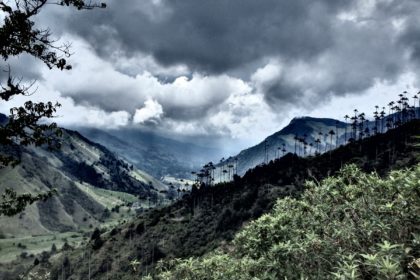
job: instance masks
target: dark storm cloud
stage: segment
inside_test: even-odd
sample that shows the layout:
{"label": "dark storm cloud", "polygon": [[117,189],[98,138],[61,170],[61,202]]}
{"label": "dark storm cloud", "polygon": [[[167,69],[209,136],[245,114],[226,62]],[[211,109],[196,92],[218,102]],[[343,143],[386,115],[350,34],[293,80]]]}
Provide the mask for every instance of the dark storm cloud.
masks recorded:
{"label": "dark storm cloud", "polygon": [[[379,82],[394,83],[404,72],[418,72],[414,66],[420,66],[420,24],[419,20],[420,0],[379,0],[375,1],[321,0],[164,0],[122,1],[110,0],[107,9],[84,12],[66,11],[59,16],[53,11],[45,17],[46,25],[61,29],[62,34],[72,33],[87,41],[97,55],[110,64],[118,75],[111,71],[105,75],[103,68],[99,73],[111,86],[88,80],[80,87],[69,86],[59,91],[65,96],[71,96],[77,104],[95,105],[107,111],[124,110],[131,113],[144,105],[147,99],[155,100],[163,107],[164,117],[174,121],[202,120],[225,109],[224,105],[232,94],[224,88],[208,87],[207,77],[217,77],[225,74],[231,78],[239,78],[250,85],[252,94],[264,94],[263,103],[271,106],[277,112],[293,108],[314,107],[319,103],[337,96],[352,94],[361,94]],[[157,62],[158,67],[187,65],[187,73],[166,74],[156,73],[146,67],[137,67],[133,61],[144,58],[149,55]],[[184,93],[181,86],[168,89],[157,83],[137,78],[146,70],[162,84],[170,87],[181,74],[190,78],[199,73],[204,77],[199,84],[191,84]],[[271,64],[282,70],[267,80],[253,81],[255,72]],[[246,115],[234,109],[231,121],[239,121]],[[189,95],[190,91],[203,97],[177,102],[181,98]],[[120,61],[130,65],[129,70],[119,66]],[[85,75],[93,76],[91,72],[85,70]],[[204,96],[214,96],[201,102]],[[232,92],[237,85],[231,85]]]}
{"label": "dark storm cloud", "polygon": [[180,63],[186,64],[193,70],[215,73],[219,73],[236,68],[267,56],[280,55],[286,58],[301,59],[308,59],[322,52],[331,45],[334,39],[331,30],[331,21],[337,12],[348,6],[349,1],[339,0],[308,1],[304,0],[285,1],[273,0],[257,1],[253,0],[172,0],[154,4],[150,1],[110,1],[107,11],[95,12],[90,16],[74,14],[70,19],[71,23],[68,27],[88,39],[103,56],[115,50],[114,46],[118,45],[129,55],[138,51],[150,53],[162,64],[169,65]]}
{"label": "dark storm cloud", "polygon": [[[311,90],[319,93],[321,99],[328,94],[342,95],[350,92],[356,93],[373,85],[376,79],[385,80],[394,80],[403,68],[401,47],[395,40],[391,24],[393,17],[402,16],[412,18],[414,11],[418,11],[418,1],[378,1],[372,13],[366,19],[362,16],[353,21],[340,21],[337,16],[341,12],[350,12],[358,1],[332,0],[309,1],[301,0],[290,1],[268,0],[261,1],[249,0],[173,0],[169,1],[109,1],[109,8],[104,11],[95,12],[90,15],[74,13],[68,19],[70,23],[66,27],[89,41],[99,54],[106,58],[117,50],[130,57],[138,52],[150,54],[162,65],[185,64],[193,71],[209,73],[221,73],[237,69],[267,57],[280,57],[287,67],[292,67],[297,63],[304,63],[314,66],[308,71],[318,71],[315,67],[321,67],[329,81],[317,81],[309,85]],[[291,83],[288,78],[282,78],[266,92],[268,101],[277,99],[283,102],[296,102],[308,89],[308,84]],[[417,40],[419,29],[417,23],[404,38],[415,60],[419,55],[419,45]],[[330,61],[320,63],[320,56]]]}

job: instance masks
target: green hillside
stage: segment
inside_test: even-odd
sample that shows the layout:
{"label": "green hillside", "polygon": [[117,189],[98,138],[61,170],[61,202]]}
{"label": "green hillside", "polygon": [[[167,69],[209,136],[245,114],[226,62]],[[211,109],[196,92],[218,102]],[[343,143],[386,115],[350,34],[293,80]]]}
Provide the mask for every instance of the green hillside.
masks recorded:
{"label": "green hillside", "polygon": [[[392,170],[413,166],[420,162],[420,154],[417,137],[420,133],[420,121],[413,121],[388,132],[358,141],[317,157],[301,158],[291,154],[263,166],[257,167],[249,171],[242,177],[238,177],[232,182],[209,187],[195,188],[174,204],[142,214],[133,221],[96,236],[90,240],[89,245],[82,248],[63,252],[51,261],[36,265],[31,271],[50,271],[52,279],[60,279],[63,272],[74,279],[87,279],[90,270],[90,279],[105,279],[106,275],[114,279],[131,279],[149,274],[155,271],[157,262],[180,258],[198,257],[209,253],[218,248],[233,249],[230,242],[244,225],[271,211],[279,199],[287,197],[299,199],[305,190],[307,180],[319,181],[335,174],[345,165],[354,164],[366,172],[376,171],[380,176],[384,176]],[[63,259],[69,265],[63,270]],[[86,251],[91,255],[87,260]]]}
{"label": "green hillside", "polygon": [[218,280],[241,280],[258,279],[262,280],[281,279],[404,279],[420,277],[420,164],[409,170],[395,171],[382,180],[376,173],[366,174],[354,165],[345,166],[336,176],[327,178],[320,183],[311,181],[306,184],[306,190],[299,199],[287,198],[278,200],[273,211],[252,222],[237,234],[231,245],[224,247],[201,258],[178,259],[159,263],[158,274],[153,277],[144,277],[141,279],[178,280],[176,279],[195,280],[213,279]]}
{"label": "green hillside", "polygon": [[63,135],[60,139],[62,144],[59,150],[50,151],[41,147],[12,147],[7,152],[13,152],[19,155],[21,162],[18,166],[0,169],[0,193],[8,187],[19,193],[40,193],[56,189],[58,193],[50,199],[38,202],[30,206],[23,212],[16,216],[10,217],[0,216],[0,262],[9,262],[23,253],[34,254],[50,249],[53,243],[60,245],[54,238],[58,236],[76,235],[74,242],[80,242],[83,236],[88,235],[95,227],[107,228],[117,225],[135,216],[137,211],[142,211],[162,203],[169,203],[170,196],[167,186],[142,171],[138,170],[103,147],[90,141],[74,131],[63,130]]}

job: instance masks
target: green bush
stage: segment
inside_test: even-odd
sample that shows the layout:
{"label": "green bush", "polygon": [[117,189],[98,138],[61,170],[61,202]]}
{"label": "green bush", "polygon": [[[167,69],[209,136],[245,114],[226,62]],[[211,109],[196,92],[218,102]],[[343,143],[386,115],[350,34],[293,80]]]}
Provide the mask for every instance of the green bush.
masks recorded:
{"label": "green bush", "polygon": [[175,259],[159,264],[157,275],[144,278],[147,279],[204,279],[262,279],[404,279],[418,277],[420,261],[420,164],[411,170],[395,171],[382,180],[376,173],[364,174],[354,164],[343,168],[336,176],[328,178],[321,182],[306,182],[306,192],[299,199],[287,198],[278,200],[273,212],[265,215],[247,226],[237,234],[232,245],[201,258],[192,258],[185,260]]}

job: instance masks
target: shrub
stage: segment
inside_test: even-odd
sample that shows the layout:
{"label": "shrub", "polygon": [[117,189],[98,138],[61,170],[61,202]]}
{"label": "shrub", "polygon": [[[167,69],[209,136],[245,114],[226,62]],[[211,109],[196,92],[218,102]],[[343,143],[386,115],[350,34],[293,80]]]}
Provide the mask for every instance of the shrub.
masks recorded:
{"label": "shrub", "polygon": [[411,170],[394,171],[385,179],[381,179],[376,173],[364,174],[353,164],[342,169],[337,176],[328,178],[321,182],[307,182],[305,191],[300,199],[288,198],[278,200],[272,213],[264,215],[256,221],[252,222],[237,234],[233,242],[234,248],[226,252],[219,251],[200,258],[192,258],[185,260],[176,259],[160,263],[157,274],[153,279],[239,279],[403,279],[416,276],[420,268],[420,236],[419,231],[420,195],[420,164]]}

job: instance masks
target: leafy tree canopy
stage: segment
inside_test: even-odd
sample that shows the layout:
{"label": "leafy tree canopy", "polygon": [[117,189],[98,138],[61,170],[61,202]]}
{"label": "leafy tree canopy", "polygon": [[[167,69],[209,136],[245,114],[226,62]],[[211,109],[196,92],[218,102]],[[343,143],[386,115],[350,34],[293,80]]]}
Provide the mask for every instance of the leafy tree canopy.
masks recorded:
{"label": "leafy tree canopy", "polygon": [[[6,81],[0,81],[0,100],[6,102],[15,96],[28,96],[34,93],[32,89],[34,82],[27,84],[23,82],[23,78],[17,78],[12,76],[10,67],[7,62],[12,57],[24,54],[28,54],[40,60],[51,69],[70,70],[71,68],[66,59],[70,56],[69,44],[59,45],[51,38],[51,33],[49,29],[40,29],[35,25],[34,18],[48,4],[73,7],[79,10],[85,9],[102,8],[107,6],[103,3],[94,3],[81,0],[64,0],[56,2],[50,2],[46,0],[22,0],[4,1],[0,0],[0,12],[4,18],[3,23],[0,27],[0,56],[3,61],[0,65],[8,75]],[[60,144],[58,138],[62,133],[55,122],[46,123],[41,120],[53,118],[60,103],[46,102],[35,103],[27,100],[22,106],[11,108],[8,120],[0,124],[0,168],[8,166],[16,166],[19,162],[19,158],[10,152],[10,148],[16,145],[34,145],[39,146],[46,145],[50,148],[58,148]],[[24,210],[26,206],[38,200],[50,197],[53,193],[34,195],[29,194],[19,195],[11,189],[9,189],[2,195],[3,199],[0,206],[0,215],[13,215]]]}

